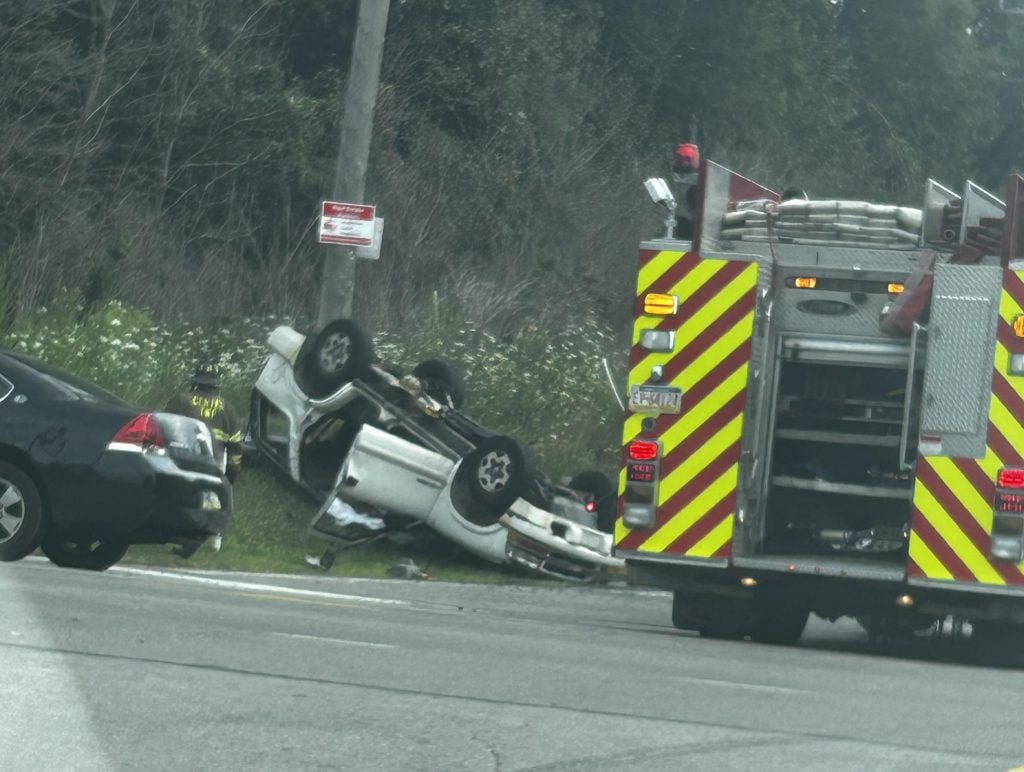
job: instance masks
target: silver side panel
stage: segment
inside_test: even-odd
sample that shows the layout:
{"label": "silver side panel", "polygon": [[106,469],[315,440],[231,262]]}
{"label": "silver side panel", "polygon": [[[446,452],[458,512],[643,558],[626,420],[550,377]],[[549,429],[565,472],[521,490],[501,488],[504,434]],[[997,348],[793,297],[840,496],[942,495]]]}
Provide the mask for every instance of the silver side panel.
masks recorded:
{"label": "silver side panel", "polygon": [[774,380],[775,358],[773,346],[773,331],[778,310],[771,291],[772,267],[770,257],[759,256],[757,302],[751,345],[751,351],[738,478],[736,513],[733,536],[733,554],[750,554],[754,549],[760,533],[753,527],[757,521],[756,513],[760,505],[762,484],[765,473],[763,462],[768,441],[767,422],[770,387]]}
{"label": "silver side panel", "polygon": [[995,335],[1003,272],[995,266],[963,265],[937,265],[936,269],[929,325],[927,362],[925,372],[921,434],[939,437],[942,449],[929,455],[978,458],[986,454],[987,418],[991,396],[992,362],[994,357]]}
{"label": "silver side panel", "polygon": [[923,213],[922,242],[937,242],[941,243],[945,241],[943,236],[944,228],[943,217],[945,208],[948,203],[960,201],[961,196],[932,179],[926,182]]}
{"label": "silver side panel", "polygon": [[338,476],[338,492],[346,498],[362,502],[386,510],[428,521],[438,498],[447,483],[455,464],[444,456],[369,425],[365,425],[360,429]]}
{"label": "silver side panel", "polygon": [[1002,218],[1005,213],[1005,206],[1004,202],[971,181],[967,181],[965,188],[965,193],[963,199],[963,214],[960,232],[960,243],[964,243],[967,239],[968,227],[979,225],[983,217],[989,217]]}
{"label": "silver side panel", "polygon": [[[726,213],[728,205],[730,180],[730,173],[726,168],[712,162],[707,163],[701,227],[701,240],[702,254],[706,251],[718,251],[730,242],[723,242],[720,238],[723,218]],[[746,251],[746,245],[734,245],[739,251]]]}

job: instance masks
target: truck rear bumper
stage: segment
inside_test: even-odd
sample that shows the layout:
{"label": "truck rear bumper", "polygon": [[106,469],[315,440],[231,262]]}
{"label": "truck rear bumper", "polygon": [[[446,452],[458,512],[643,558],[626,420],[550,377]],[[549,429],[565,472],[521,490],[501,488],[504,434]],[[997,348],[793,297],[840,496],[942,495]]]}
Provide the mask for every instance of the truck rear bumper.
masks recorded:
{"label": "truck rear bumper", "polygon": [[994,620],[1024,624],[1024,587],[995,586],[964,582],[907,580],[903,575],[896,577],[880,573],[875,577],[829,572],[811,573],[792,571],[772,560],[739,561],[745,565],[728,564],[705,565],[629,558],[626,562],[629,583],[711,597],[752,598],[763,591],[780,592],[807,606],[818,615],[827,618],[881,614],[917,615],[937,617],[956,616],[973,620]]}

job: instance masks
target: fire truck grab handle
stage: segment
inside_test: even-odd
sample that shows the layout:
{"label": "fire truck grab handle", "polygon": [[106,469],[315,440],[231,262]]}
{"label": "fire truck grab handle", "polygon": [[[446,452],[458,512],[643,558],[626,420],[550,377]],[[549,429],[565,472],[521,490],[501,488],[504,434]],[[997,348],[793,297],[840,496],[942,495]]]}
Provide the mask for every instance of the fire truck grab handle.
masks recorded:
{"label": "fire truck grab handle", "polygon": [[911,426],[910,413],[913,402],[913,393],[915,381],[916,358],[919,333],[928,330],[915,321],[912,327],[908,360],[908,369],[906,378],[900,441],[900,471],[911,471],[914,467],[914,461],[906,459],[909,443],[909,435]]}

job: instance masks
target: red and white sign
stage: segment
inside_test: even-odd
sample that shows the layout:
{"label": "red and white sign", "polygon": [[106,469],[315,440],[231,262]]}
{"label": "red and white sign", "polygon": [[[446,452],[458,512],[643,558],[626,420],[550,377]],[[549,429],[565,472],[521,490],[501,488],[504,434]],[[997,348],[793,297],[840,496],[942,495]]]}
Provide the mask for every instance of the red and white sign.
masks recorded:
{"label": "red and white sign", "polygon": [[374,245],[375,229],[375,206],[367,205],[323,201],[319,233],[319,243],[325,243],[356,246],[370,246]]}

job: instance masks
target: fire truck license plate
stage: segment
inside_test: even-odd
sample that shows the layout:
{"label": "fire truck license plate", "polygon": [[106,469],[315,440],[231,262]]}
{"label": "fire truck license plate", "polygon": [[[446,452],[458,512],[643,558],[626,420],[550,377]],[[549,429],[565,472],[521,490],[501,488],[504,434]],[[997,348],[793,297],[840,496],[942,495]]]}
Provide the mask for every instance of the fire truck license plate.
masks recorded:
{"label": "fire truck license plate", "polygon": [[663,414],[677,414],[681,412],[682,390],[676,387],[648,385],[632,385],[630,389],[629,409],[634,412],[653,412]]}

